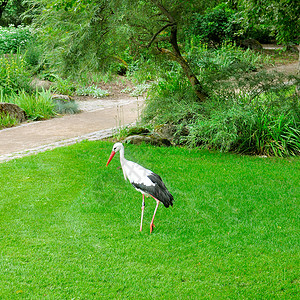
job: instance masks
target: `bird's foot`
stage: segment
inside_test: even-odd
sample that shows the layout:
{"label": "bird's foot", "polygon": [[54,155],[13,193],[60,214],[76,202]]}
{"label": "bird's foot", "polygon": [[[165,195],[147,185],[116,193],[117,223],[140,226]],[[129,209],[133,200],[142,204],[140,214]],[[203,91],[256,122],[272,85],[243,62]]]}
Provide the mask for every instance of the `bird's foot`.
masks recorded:
{"label": "bird's foot", "polygon": [[155,226],[152,222],[150,225],[150,235],[152,233],[153,229]]}

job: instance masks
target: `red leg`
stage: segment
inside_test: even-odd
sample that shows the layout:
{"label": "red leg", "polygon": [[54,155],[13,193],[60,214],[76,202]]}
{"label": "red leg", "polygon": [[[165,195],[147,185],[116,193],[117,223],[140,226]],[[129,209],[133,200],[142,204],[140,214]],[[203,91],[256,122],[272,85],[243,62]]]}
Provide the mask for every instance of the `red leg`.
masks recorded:
{"label": "red leg", "polygon": [[155,227],[153,223],[154,221],[155,215],[157,211],[160,201],[155,198],[154,197],[150,195],[152,197],[156,200],[157,204],[154,212],[152,220],[150,224],[150,233],[152,233],[153,229],[153,227]]}
{"label": "red leg", "polygon": [[142,206],[141,210],[142,208],[141,220],[140,231],[142,231],[143,217],[145,205],[144,194],[142,195],[143,197]]}

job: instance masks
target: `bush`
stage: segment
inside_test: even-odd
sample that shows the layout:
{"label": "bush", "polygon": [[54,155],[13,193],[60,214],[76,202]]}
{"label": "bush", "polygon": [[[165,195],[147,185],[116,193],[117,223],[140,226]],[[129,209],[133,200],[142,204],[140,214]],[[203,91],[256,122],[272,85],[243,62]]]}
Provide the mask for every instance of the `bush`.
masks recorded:
{"label": "bush", "polygon": [[15,53],[17,53],[18,49],[24,49],[29,41],[32,39],[33,35],[32,36],[32,31],[30,26],[19,26],[17,27],[11,26],[9,27],[0,27],[0,54]]}
{"label": "bush", "polygon": [[157,83],[152,85],[148,92],[145,107],[142,114],[142,121],[145,123],[150,123],[154,125],[157,125],[165,123],[175,123],[182,122],[182,120],[189,119],[200,109],[200,107],[196,100],[196,96],[190,87],[189,82],[183,78],[181,72],[172,71],[167,73],[166,73],[164,77],[160,79]]}
{"label": "bush", "polygon": [[195,14],[193,18],[193,24],[191,30],[193,35],[198,36],[202,42],[211,43],[211,42],[216,45],[219,45],[226,41],[233,41],[236,37],[236,35],[239,30],[239,25],[233,22],[234,16],[236,12],[228,7],[226,3],[222,3],[214,8],[208,11],[203,15],[199,14]]}
{"label": "bush", "polygon": [[99,98],[104,97],[109,95],[109,92],[105,90],[103,90],[94,85],[86,87],[81,87],[76,90],[76,92],[78,95],[87,96],[92,96],[96,98]]}
{"label": "bush", "polygon": [[18,92],[18,90],[24,90],[28,92],[31,91],[30,84],[31,80],[30,73],[26,68],[24,58],[19,52],[17,54],[13,54],[5,55],[0,56],[0,88],[4,94],[10,94],[14,92]]}
{"label": "bush", "polygon": [[9,97],[7,97],[5,102],[13,103],[17,105],[24,110],[27,117],[32,120],[41,120],[48,119],[56,115],[55,110],[55,105],[52,98],[50,91],[44,91],[40,92],[36,91],[35,94],[29,94],[22,90],[19,94],[13,94]]}
{"label": "bush", "polygon": [[16,118],[9,115],[10,114],[1,113],[0,116],[0,129],[6,128],[8,127],[12,127],[18,124],[18,122]]}
{"label": "bush", "polygon": [[60,100],[56,100],[55,107],[54,109],[57,114],[76,114],[80,112],[80,111],[76,102],[74,101],[68,101]]}
{"label": "bush", "polygon": [[[281,156],[300,155],[300,102],[295,87],[299,83],[295,77],[288,78],[276,73],[247,73],[243,75],[237,72],[236,76],[221,78],[212,82],[205,81],[208,77],[202,78],[206,86],[210,88],[210,97],[203,103],[197,102],[191,90],[188,82],[184,80],[179,72],[171,72],[151,88],[148,94],[147,105],[144,110],[142,117],[143,123],[154,126],[166,123],[177,125],[177,134],[174,142],[180,144],[187,144],[191,146],[226,151],[233,151],[239,153]],[[216,71],[215,77],[221,75]]]}

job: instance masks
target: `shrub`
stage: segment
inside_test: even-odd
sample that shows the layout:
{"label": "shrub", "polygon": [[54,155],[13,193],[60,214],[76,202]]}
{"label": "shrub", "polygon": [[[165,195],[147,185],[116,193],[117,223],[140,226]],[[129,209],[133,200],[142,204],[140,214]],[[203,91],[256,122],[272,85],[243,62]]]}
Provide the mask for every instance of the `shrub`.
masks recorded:
{"label": "shrub", "polygon": [[24,49],[29,41],[31,40],[33,36],[31,27],[29,26],[21,26],[21,25],[17,27],[12,26],[8,27],[0,27],[0,53],[4,54],[11,53],[17,53],[18,49]]}
{"label": "shrub", "polygon": [[67,79],[62,79],[62,78],[58,76],[53,74],[52,76],[54,79],[54,90],[58,93],[65,95],[69,95],[69,96],[73,95],[76,89],[75,85],[74,84],[71,80]]}
{"label": "shrub", "polygon": [[4,94],[10,94],[17,91],[21,89],[27,91],[27,92],[31,91],[30,84],[31,79],[30,73],[26,68],[24,58],[19,52],[17,54],[13,54],[5,55],[0,56],[0,88]]}
{"label": "shrub", "polygon": [[29,94],[22,90],[19,94],[13,94],[5,100],[8,102],[16,104],[25,111],[27,118],[34,120],[41,120],[48,119],[52,117],[56,114],[54,109],[55,105],[52,99],[51,93],[49,91],[45,91],[39,92],[37,91],[33,94]]}
{"label": "shrub", "polygon": [[197,147],[250,154],[283,156],[300,155],[300,107],[299,96],[295,89],[297,78],[288,78],[276,73],[239,74],[235,77],[216,80],[212,83],[206,82],[206,86],[210,88],[210,96],[205,103],[198,103],[194,97],[188,83],[177,73],[171,72],[151,88],[148,94],[147,105],[143,112],[142,119],[145,124],[159,125],[166,123],[171,123],[177,125],[177,132],[175,143],[182,144],[187,144],[193,147]]}
{"label": "shrub", "polygon": [[55,107],[54,109],[57,114],[75,114],[80,112],[80,111],[76,102],[74,101],[69,101],[57,100],[59,101],[55,101]]}
{"label": "shrub", "polygon": [[105,90],[103,90],[94,85],[90,85],[92,86],[85,87],[81,87],[76,90],[76,92],[78,95],[87,96],[92,96],[96,98],[99,98],[104,97],[109,95],[109,92]]}
{"label": "shrub", "polygon": [[0,116],[0,129],[6,128],[8,127],[12,127],[18,124],[18,122],[16,118],[9,115],[10,114],[1,113]]}
{"label": "shrub", "polygon": [[154,125],[157,125],[165,123],[177,123],[183,120],[188,119],[199,110],[199,105],[196,101],[196,97],[189,84],[186,79],[183,79],[182,74],[179,72],[172,71],[165,74],[166,75],[156,83],[152,85],[148,92],[145,107],[142,114],[142,121],[145,123],[150,123]]}
{"label": "shrub", "polygon": [[213,43],[216,45],[219,45],[226,41],[234,41],[236,34],[240,28],[239,28],[238,24],[232,21],[234,19],[235,11],[229,8],[226,3],[222,3],[212,9],[207,11],[205,15],[199,14],[195,14],[193,18],[192,33],[200,38],[202,42]]}

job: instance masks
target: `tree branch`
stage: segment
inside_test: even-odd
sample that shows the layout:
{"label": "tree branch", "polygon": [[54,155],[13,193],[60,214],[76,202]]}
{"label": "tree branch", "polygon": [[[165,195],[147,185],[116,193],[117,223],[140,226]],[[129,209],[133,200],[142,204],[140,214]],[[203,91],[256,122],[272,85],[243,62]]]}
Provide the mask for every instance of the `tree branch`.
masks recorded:
{"label": "tree branch", "polygon": [[152,3],[156,5],[165,16],[169,19],[170,23],[174,23],[175,26],[176,24],[175,19],[173,17],[169,12],[159,1],[155,0],[150,0]]}
{"label": "tree branch", "polygon": [[163,31],[167,28],[176,25],[172,23],[169,23],[165,25],[159,30],[155,33],[150,41],[147,46],[149,48],[156,39],[157,36]]}

